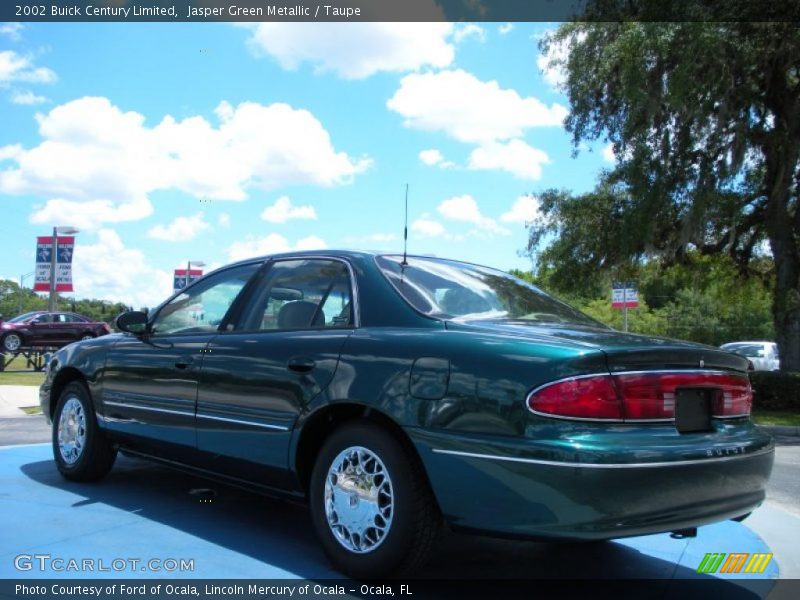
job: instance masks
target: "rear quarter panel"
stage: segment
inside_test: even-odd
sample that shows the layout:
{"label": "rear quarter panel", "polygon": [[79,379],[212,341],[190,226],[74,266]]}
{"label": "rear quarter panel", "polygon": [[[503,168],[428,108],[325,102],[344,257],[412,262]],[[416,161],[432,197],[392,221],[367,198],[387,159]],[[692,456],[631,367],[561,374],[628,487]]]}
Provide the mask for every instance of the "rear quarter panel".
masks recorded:
{"label": "rear quarter panel", "polygon": [[[561,342],[534,342],[520,337],[447,330],[443,326],[434,329],[362,328],[349,338],[344,346],[336,376],[328,391],[330,401],[355,401],[369,405],[389,416],[402,426],[517,436],[524,434],[529,414],[525,405],[525,398],[529,390],[547,381],[588,372],[606,371],[604,353]],[[446,386],[439,398],[418,392],[417,379],[433,369],[443,372],[431,373],[432,377],[445,377]],[[412,383],[412,367],[416,378]]]}

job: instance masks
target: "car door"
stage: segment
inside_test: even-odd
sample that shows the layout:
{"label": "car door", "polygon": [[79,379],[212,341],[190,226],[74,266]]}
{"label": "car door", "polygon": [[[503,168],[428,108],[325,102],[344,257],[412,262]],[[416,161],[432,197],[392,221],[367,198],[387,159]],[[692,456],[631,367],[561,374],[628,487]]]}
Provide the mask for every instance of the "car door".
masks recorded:
{"label": "car door", "polygon": [[53,316],[53,313],[44,313],[31,320],[29,329],[30,333],[26,337],[26,345],[33,346],[46,346],[55,343]]}
{"label": "car door", "polygon": [[354,319],[353,286],[348,263],[337,259],[321,258],[300,258],[275,261],[252,287],[236,331],[218,334],[210,343],[201,370],[197,410],[197,444],[214,470],[269,486],[284,487],[288,485],[288,446],[296,420],[313,399],[323,392],[333,377],[344,341],[352,333]]}
{"label": "car door", "polygon": [[53,313],[49,333],[50,343],[57,345],[63,345],[75,341],[76,338],[73,332],[74,328],[74,324],[69,314],[61,313]]}
{"label": "car door", "polygon": [[103,380],[103,412],[108,428],[131,442],[183,460],[190,460],[196,449],[195,420],[198,375],[206,347],[220,327],[228,326],[226,320],[242,290],[260,265],[252,263],[218,271],[190,286],[157,310],[148,325],[151,333],[144,335],[127,335],[113,346],[108,354]]}
{"label": "car door", "polygon": [[91,329],[89,322],[77,314],[65,313],[66,327],[65,326],[66,336],[69,341],[75,341],[80,340],[83,334]]}

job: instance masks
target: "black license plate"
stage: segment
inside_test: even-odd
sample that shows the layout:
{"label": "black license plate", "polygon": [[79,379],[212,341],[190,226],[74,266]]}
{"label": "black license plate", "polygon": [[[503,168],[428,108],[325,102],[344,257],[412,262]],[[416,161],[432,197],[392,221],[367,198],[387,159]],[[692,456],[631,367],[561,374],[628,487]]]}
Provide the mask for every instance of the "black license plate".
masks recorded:
{"label": "black license plate", "polygon": [[707,431],[711,430],[711,389],[678,388],[676,392],[675,405],[675,427],[681,433]]}

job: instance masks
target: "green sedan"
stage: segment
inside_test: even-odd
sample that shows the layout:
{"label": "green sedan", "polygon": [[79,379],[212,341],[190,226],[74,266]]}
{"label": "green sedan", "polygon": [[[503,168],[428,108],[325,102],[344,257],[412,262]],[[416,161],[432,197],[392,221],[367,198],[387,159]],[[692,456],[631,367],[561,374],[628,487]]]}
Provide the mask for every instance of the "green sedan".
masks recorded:
{"label": "green sedan", "polygon": [[224,482],[307,502],[322,546],[336,569],[359,578],[415,572],[431,551],[443,527],[492,535],[551,540],[602,540],[668,531],[690,537],[699,525],[745,517],[763,501],[774,454],[772,439],[754,427],[749,417],[752,400],[746,359],[708,346],[615,332],[505,272],[452,260],[346,251],[286,253],[240,262],[208,274],[148,313],[127,312],[116,320],[120,333],[69,345],[53,355],[40,394],[42,409],[53,424],[53,453],[59,471],[69,480],[98,480],[110,470],[118,452],[154,460]]}

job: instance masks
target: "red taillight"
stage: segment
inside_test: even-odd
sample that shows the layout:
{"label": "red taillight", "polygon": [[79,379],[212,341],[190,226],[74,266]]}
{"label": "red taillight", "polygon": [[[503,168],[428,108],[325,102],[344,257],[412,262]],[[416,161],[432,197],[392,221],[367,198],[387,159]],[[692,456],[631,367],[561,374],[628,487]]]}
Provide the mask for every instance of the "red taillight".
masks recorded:
{"label": "red taillight", "polygon": [[534,411],[551,415],[578,418],[618,420],[622,418],[621,407],[611,375],[602,376],[571,378],[542,387],[528,397],[528,406]]}
{"label": "red taillight", "polygon": [[589,419],[603,419],[632,421],[673,419],[675,414],[676,391],[681,388],[708,389],[711,396],[711,415],[717,417],[745,416],[750,414],[752,402],[752,393],[747,376],[710,372],[654,372],[649,373],[627,373],[566,379],[538,388],[528,398],[528,406],[533,411],[555,416]]}

